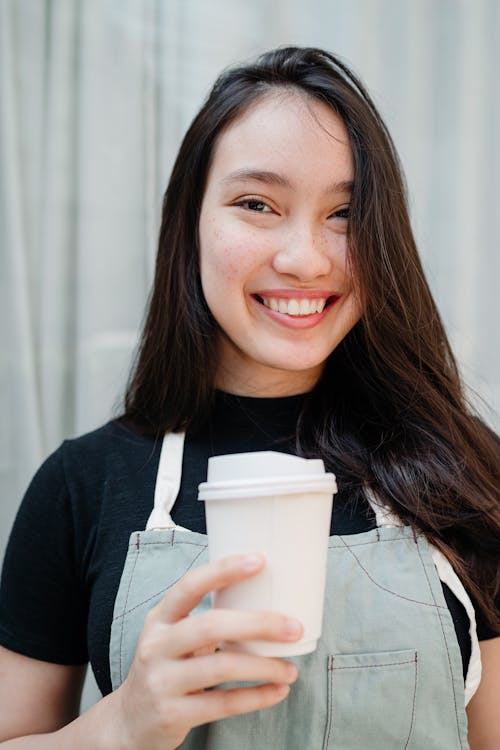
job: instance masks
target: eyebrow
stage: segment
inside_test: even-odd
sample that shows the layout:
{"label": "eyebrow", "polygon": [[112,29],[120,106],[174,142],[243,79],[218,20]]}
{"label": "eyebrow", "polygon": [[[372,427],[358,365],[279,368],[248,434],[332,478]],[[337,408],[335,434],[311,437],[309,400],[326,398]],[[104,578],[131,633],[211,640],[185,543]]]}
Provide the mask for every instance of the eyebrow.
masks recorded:
{"label": "eyebrow", "polygon": [[[275,185],[293,189],[293,185],[288,178],[275,172],[264,170],[260,170],[249,168],[241,168],[225,176],[222,180],[222,185],[229,185],[235,182],[244,181],[255,181],[270,185]],[[326,188],[325,193],[352,193],[353,187],[353,180],[345,180],[333,183]]]}

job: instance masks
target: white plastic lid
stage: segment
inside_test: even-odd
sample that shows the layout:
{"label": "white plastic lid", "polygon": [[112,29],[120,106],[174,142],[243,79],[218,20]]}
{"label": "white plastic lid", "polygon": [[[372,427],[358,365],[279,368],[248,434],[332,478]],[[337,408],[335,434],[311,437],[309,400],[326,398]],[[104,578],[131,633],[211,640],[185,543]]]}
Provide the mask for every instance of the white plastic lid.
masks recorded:
{"label": "white plastic lid", "polygon": [[333,494],[337,492],[335,476],[330,473],[325,473],[323,460],[319,459],[308,459],[274,451],[265,451],[217,456],[209,459],[207,481],[199,485],[199,500],[216,500],[266,496],[280,494],[300,494],[306,492]]}
{"label": "white plastic lid", "polygon": [[308,459],[285,453],[273,451],[262,451],[221,455],[209,458],[208,464],[207,483],[235,480],[248,480],[257,477],[269,477],[293,474],[302,475],[321,475],[325,473],[324,464],[321,459]]}

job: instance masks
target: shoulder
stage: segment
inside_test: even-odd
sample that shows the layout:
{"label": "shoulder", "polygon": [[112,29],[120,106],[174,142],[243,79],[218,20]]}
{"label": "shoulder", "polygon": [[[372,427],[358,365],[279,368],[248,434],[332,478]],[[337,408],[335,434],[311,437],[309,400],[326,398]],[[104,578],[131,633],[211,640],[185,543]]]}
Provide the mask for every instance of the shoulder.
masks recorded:
{"label": "shoulder", "polygon": [[161,441],[137,433],[118,420],[113,420],[95,430],[74,438],[65,440],[49,460],[59,461],[67,482],[71,485],[76,484],[94,484],[112,477],[117,477],[123,474],[128,475],[132,472],[141,470],[144,465],[157,460],[161,446]]}
{"label": "shoulder", "polygon": [[161,441],[138,434],[116,419],[92,431],[77,437],[65,440],[56,450],[47,457],[35,474],[27,490],[21,509],[21,514],[35,508],[40,512],[49,508],[54,511],[73,505],[79,515],[84,509],[86,497],[91,506],[117,483],[132,480],[151,473],[158,462]]}

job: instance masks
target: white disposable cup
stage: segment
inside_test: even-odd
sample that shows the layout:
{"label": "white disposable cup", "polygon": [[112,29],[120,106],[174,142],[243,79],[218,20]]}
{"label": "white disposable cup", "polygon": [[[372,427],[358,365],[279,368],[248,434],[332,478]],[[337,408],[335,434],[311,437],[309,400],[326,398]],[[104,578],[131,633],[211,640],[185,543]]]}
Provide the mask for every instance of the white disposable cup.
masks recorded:
{"label": "white disposable cup", "polygon": [[325,472],[323,461],[318,459],[306,459],[288,454],[268,451],[218,456],[209,459],[207,482],[199,484],[199,500],[205,500],[209,555],[212,562],[228,555],[261,553],[265,555],[266,565],[262,572],[244,581],[214,592],[212,601],[215,608],[261,611],[276,611],[298,619],[304,626],[303,638],[294,642],[248,641],[243,643],[225,644],[225,648],[269,656],[291,656],[313,652],[321,633],[326,576],[328,543],[333,495],[337,490],[335,476]]}

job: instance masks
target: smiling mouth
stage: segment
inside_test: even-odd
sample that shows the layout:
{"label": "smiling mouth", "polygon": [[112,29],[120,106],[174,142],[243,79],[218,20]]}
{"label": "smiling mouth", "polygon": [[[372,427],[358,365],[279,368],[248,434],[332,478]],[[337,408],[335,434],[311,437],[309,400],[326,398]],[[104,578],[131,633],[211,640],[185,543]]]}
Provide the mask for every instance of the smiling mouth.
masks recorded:
{"label": "smiling mouth", "polygon": [[321,313],[338,298],[334,295],[323,298],[309,299],[305,298],[299,299],[288,299],[276,297],[265,297],[255,294],[254,297],[257,301],[273,311],[295,317],[306,317],[317,313]]}

